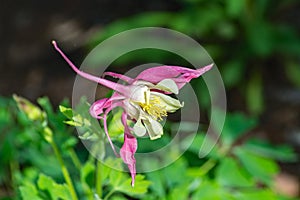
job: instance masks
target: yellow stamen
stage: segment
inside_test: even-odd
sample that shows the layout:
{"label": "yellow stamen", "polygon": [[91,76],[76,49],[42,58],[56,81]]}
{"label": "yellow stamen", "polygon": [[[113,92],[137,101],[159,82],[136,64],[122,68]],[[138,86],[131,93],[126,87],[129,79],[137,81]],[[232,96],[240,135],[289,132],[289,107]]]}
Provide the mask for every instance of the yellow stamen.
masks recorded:
{"label": "yellow stamen", "polygon": [[143,110],[153,117],[156,121],[158,119],[159,121],[163,119],[161,118],[167,116],[167,112],[164,106],[161,106],[161,101],[159,97],[148,97],[147,93],[146,92],[144,93],[145,101],[147,103],[139,103],[139,104]]}

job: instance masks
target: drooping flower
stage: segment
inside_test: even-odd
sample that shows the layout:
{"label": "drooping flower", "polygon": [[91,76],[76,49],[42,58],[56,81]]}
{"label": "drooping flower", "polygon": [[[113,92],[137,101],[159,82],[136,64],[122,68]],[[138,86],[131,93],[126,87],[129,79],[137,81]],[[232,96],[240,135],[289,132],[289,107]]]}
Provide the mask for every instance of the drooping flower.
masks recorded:
{"label": "drooping flower", "polygon": [[[163,134],[163,128],[160,122],[169,113],[175,112],[184,105],[168,94],[177,94],[182,87],[192,79],[200,76],[204,73],[212,68],[213,64],[195,70],[183,67],[175,66],[160,66],[147,69],[142,72],[134,79],[123,75],[111,72],[105,72],[102,76],[111,76],[124,81],[128,85],[122,85],[103,78],[97,77],[79,70],[67,57],[53,40],[54,47],[77,74],[91,81],[94,81],[115,91],[110,98],[104,98],[94,102],[90,108],[90,114],[94,117],[103,121],[104,130],[108,140],[115,154],[119,156],[110,138],[107,127],[107,116],[111,110],[117,107],[123,108],[123,112],[121,121],[124,127],[124,143],[120,150],[120,156],[129,169],[132,179],[132,185],[133,187],[136,171],[135,166],[136,162],[134,155],[137,149],[137,141],[135,136],[140,137],[148,134],[151,140],[159,139]],[[128,125],[127,120],[132,120],[135,124],[131,127]]]}

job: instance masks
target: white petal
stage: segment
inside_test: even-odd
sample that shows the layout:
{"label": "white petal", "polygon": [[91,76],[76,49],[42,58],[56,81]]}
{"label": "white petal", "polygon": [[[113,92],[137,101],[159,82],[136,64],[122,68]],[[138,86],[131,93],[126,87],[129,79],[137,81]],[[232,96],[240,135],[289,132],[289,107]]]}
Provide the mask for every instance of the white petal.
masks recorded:
{"label": "white petal", "polygon": [[129,98],[133,101],[136,102],[142,103],[146,103],[145,100],[145,93],[150,90],[149,89],[147,86],[140,85],[138,86],[132,86],[131,89],[131,93]]}
{"label": "white petal", "polygon": [[131,100],[124,100],[124,107],[126,111],[126,112],[129,116],[130,117],[133,119],[137,119],[136,120],[140,118],[140,107],[139,107],[135,105],[131,102],[129,101]]}
{"label": "white petal", "polygon": [[138,121],[137,119],[137,121],[133,127],[133,130],[136,136],[137,135],[139,137],[141,137],[145,135],[146,133],[146,129],[142,123],[140,118]]}
{"label": "white petal", "polygon": [[165,79],[161,81],[155,86],[155,88],[168,92],[175,93],[173,94],[178,94],[179,91],[177,86],[175,82],[171,79]]}
{"label": "white petal", "polygon": [[157,92],[151,92],[151,95],[159,97],[160,101],[160,106],[164,107],[164,110],[165,108],[167,112],[174,112],[180,108],[183,107],[183,104],[180,103],[180,101],[167,95]]}
{"label": "white petal", "polygon": [[162,134],[163,136],[163,129],[162,125],[158,122],[152,119],[153,118],[148,118],[148,120],[143,120],[143,122],[146,128],[151,140],[157,139],[161,137]]}

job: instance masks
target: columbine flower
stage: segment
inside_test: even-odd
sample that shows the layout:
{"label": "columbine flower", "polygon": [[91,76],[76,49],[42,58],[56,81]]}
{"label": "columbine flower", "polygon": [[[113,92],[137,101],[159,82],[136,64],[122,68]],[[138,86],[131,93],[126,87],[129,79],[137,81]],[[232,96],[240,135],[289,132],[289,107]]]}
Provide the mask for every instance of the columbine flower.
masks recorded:
{"label": "columbine flower", "polygon": [[[100,84],[114,90],[116,92],[109,98],[104,98],[97,101],[90,106],[90,114],[95,118],[103,120],[104,130],[110,144],[115,154],[118,156],[107,130],[107,116],[110,111],[117,107],[122,107],[123,109],[122,119],[121,120],[124,127],[124,143],[120,150],[120,156],[127,165],[130,171],[132,179],[132,185],[133,187],[136,172],[134,155],[137,149],[137,141],[135,136],[141,137],[148,134],[151,140],[159,138],[163,135],[163,128],[160,122],[169,113],[173,113],[184,105],[177,100],[167,94],[177,94],[182,87],[192,79],[200,76],[207,71],[211,69],[212,64],[196,70],[177,66],[161,66],[147,69],[140,73],[135,79],[119,74],[111,72],[104,73],[104,77],[106,75],[123,80],[127,83],[127,85],[123,85],[101,78],[91,75],[79,70],[66,56],[59,48],[54,40],[53,44],[55,48],[76,73],[85,78]],[[128,125],[127,120],[133,121],[134,123],[133,128]]]}

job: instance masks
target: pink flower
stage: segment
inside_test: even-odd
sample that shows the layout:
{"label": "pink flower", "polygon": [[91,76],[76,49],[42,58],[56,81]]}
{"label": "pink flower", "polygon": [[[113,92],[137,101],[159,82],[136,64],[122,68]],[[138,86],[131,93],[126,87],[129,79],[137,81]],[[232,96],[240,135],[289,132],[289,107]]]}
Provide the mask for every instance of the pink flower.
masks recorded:
{"label": "pink flower", "polygon": [[[124,128],[124,143],[120,150],[120,156],[129,169],[132,177],[132,185],[133,187],[136,171],[135,166],[136,162],[134,155],[137,149],[137,142],[136,137],[140,137],[148,134],[151,140],[159,139],[163,134],[163,128],[160,122],[169,113],[175,112],[184,105],[177,100],[167,94],[178,94],[179,90],[187,83],[191,81],[191,79],[196,78],[212,68],[213,64],[201,68],[196,70],[177,66],[160,66],[147,69],[140,73],[135,79],[119,74],[111,72],[105,72],[103,76],[111,76],[125,81],[128,85],[123,85],[98,77],[91,75],[79,70],[66,56],[53,40],[53,44],[56,49],[75,72],[86,79],[96,82],[115,91],[111,97],[98,100],[90,106],[90,114],[95,118],[103,120],[104,128],[105,133],[112,148],[116,155],[118,156],[107,130],[107,116],[110,111],[117,107],[123,107],[122,121]],[[133,128],[128,125],[127,120],[130,120],[134,122]]]}

